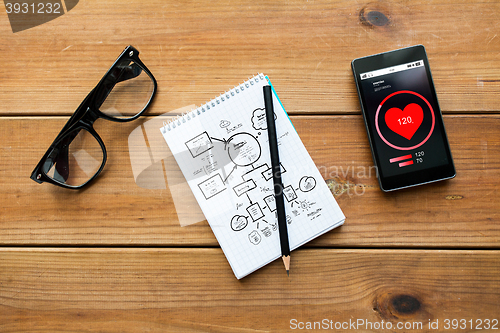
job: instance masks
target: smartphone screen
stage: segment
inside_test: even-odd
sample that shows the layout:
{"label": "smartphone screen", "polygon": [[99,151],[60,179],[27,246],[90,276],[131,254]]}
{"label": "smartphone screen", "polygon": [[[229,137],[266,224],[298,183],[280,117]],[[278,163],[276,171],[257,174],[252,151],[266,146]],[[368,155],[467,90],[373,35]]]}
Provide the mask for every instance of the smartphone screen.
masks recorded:
{"label": "smartphone screen", "polygon": [[455,172],[441,114],[433,84],[426,54],[422,45],[354,60],[352,65],[375,163],[377,165],[380,187],[386,191],[412,186],[453,177]]}

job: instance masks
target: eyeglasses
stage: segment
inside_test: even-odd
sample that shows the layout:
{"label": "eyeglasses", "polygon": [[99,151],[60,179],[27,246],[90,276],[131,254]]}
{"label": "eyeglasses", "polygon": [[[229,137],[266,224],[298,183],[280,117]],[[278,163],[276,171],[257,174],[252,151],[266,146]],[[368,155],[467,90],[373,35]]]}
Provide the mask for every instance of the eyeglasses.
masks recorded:
{"label": "eyeglasses", "polygon": [[94,89],[90,92],[65,125],[33,171],[30,178],[39,183],[45,182],[66,188],[75,189],[81,188],[98,176],[103,169],[106,162],[107,156],[105,145],[93,127],[93,123],[100,118],[117,122],[127,122],[138,118],[151,104],[157,89],[157,82],[152,74],[139,58],[139,51],[132,46],[125,47],[125,49]]}

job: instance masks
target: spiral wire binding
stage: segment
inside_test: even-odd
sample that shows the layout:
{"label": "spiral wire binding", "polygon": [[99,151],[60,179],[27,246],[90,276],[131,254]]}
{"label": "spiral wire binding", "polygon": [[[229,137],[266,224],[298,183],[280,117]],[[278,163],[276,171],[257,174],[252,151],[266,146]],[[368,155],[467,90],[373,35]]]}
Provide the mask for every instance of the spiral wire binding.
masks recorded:
{"label": "spiral wire binding", "polygon": [[234,96],[238,95],[241,92],[253,85],[260,80],[265,80],[265,76],[261,73],[249,79],[241,84],[237,85],[232,89],[227,92],[222,93],[217,97],[206,103],[197,108],[193,109],[187,113],[183,113],[175,118],[167,122],[163,122],[162,132],[165,133],[174,129],[181,126],[188,121],[206,112]]}

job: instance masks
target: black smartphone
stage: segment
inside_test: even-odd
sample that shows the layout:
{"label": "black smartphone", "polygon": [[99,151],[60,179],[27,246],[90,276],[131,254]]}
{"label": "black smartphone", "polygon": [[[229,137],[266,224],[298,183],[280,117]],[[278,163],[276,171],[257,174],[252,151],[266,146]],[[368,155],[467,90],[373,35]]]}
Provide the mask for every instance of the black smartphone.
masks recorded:
{"label": "black smartphone", "polygon": [[452,178],[456,174],[448,141],[432,78],[427,56],[423,45],[405,48],[352,60],[352,68],[374,161],[377,168],[380,187],[384,191],[390,191]]}

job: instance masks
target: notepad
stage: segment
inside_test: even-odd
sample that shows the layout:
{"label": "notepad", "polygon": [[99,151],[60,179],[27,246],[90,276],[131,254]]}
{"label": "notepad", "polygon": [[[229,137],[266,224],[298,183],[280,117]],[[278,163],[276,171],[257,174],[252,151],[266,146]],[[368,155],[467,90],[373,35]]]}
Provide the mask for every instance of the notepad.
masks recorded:
{"label": "notepad", "polygon": [[[259,74],[198,108],[171,121],[160,129],[224,253],[236,277],[240,279],[281,256],[273,182],[263,94],[263,86],[271,83],[265,75]],[[273,88],[273,100],[281,168],[290,247],[293,250],[330,230],[343,224],[345,217],[299,137]]]}

